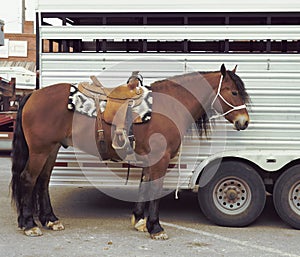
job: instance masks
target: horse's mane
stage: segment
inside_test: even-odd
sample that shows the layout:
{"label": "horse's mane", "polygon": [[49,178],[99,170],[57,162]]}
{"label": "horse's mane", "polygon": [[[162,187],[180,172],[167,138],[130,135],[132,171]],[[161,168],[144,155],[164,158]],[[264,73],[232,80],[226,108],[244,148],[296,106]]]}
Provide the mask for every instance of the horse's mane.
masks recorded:
{"label": "horse's mane", "polygon": [[[239,76],[234,72],[227,69],[227,73],[232,80],[233,80],[242,99],[245,103],[249,103],[250,99],[248,94],[245,88],[245,86],[243,82]],[[209,120],[210,114],[205,112],[199,119],[195,121],[195,123],[198,129],[200,135],[203,136],[207,137],[209,134],[211,130],[211,123],[214,123]],[[203,71],[199,72],[194,72],[181,75],[177,75],[171,78],[172,79],[179,77],[192,76],[198,74],[196,73],[201,74],[218,73],[220,71]],[[161,83],[170,80],[170,78],[169,78],[154,82],[151,86],[151,88],[154,84],[156,86],[160,86],[164,83]],[[175,84],[172,85],[179,86],[181,85],[175,83]]]}
{"label": "horse's mane", "polygon": [[199,118],[199,119],[195,121],[196,126],[197,126],[198,131],[200,135],[201,136],[205,136],[206,138],[211,130],[211,126],[209,118],[206,112]]}

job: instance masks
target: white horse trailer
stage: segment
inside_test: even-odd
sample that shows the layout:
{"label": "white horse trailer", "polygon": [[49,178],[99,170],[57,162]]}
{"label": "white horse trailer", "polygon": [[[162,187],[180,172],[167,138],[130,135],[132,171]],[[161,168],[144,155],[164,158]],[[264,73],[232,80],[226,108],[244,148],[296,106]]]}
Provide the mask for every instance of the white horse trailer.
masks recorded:
{"label": "white horse trailer", "polygon": [[[218,70],[223,62],[228,69],[238,65],[238,74],[242,79],[251,98],[249,112],[251,121],[246,131],[233,131],[231,125],[222,118],[217,119],[210,136],[200,140],[195,129],[191,129],[192,134],[185,137],[179,156],[173,161],[165,181],[165,187],[171,189],[197,189],[201,208],[205,214],[214,222],[221,225],[244,226],[254,221],[259,215],[264,207],[266,191],[273,194],[275,208],[282,219],[293,227],[300,229],[300,46],[300,2],[287,0],[283,7],[281,1],[262,1],[254,0],[250,2],[212,0],[207,2],[191,0],[185,1],[173,0],[171,5],[165,0],[145,2],[135,1],[77,1],[64,0],[64,4],[56,1],[39,0],[37,4],[37,37],[38,43],[37,68],[40,72],[40,88],[58,82],[76,82],[89,80],[89,75],[98,75],[104,85],[113,86],[124,83],[133,70],[139,70],[143,76],[145,84],[174,75],[196,70],[201,71]],[[72,149],[61,149],[52,175],[51,184],[58,185],[96,186],[102,189],[129,188],[138,188],[141,172],[141,168],[133,167],[129,170],[129,164],[108,162],[104,164],[94,157]]]}

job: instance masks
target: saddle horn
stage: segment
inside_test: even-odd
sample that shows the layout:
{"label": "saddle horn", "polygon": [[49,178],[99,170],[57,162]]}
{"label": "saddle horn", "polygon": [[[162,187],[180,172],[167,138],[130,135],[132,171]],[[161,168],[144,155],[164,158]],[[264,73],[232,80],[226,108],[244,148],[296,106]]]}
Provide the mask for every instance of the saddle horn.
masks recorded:
{"label": "saddle horn", "polygon": [[141,85],[143,85],[143,78],[141,74],[140,75],[139,71],[133,71],[131,75],[127,81],[127,84],[130,89],[131,90],[132,90],[138,87],[140,82]]}

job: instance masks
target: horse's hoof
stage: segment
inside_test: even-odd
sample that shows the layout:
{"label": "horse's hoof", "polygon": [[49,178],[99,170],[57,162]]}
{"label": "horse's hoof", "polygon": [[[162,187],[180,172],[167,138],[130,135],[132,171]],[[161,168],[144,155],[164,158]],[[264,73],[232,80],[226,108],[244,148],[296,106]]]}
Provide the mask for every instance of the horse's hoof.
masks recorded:
{"label": "horse's hoof", "polygon": [[25,230],[24,229],[24,233],[26,236],[35,237],[43,235],[43,234],[39,227],[33,227],[33,228]]}
{"label": "horse's hoof", "polygon": [[65,229],[64,225],[58,220],[53,222],[49,221],[46,225],[47,228],[52,230],[55,231],[60,231]]}
{"label": "horse's hoof", "polygon": [[140,232],[147,232],[146,222],[147,220],[146,218],[142,219],[141,219],[137,222],[136,223],[135,217],[133,214],[131,218],[131,223],[136,230]]}
{"label": "horse's hoof", "polygon": [[160,240],[165,240],[169,239],[169,238],[165,231],[161,231],[161,232],[154,234],[152,234],[150,235],[151,239]]}

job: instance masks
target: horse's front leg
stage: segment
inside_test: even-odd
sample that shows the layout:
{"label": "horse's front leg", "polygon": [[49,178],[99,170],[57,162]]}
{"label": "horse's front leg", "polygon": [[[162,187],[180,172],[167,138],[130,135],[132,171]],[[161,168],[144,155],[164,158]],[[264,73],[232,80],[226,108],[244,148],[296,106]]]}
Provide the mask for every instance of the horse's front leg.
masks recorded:
{"label": "horse's front leg", "polygon": [[168,236],[160,224],[159,219],[159,205],[160,199],[162,195],[163,181],[164,177],[161,177],[150,182],[151,186],[150,187],[150,198],[149,211],[149,215],[147,219],[147,223],[146,225],[147,229],[150,234],[151,238],[154,239],[164,240],[168,239]]}
{"label": "horse's front leg", "polygon": [[151,238],[154,239],[164,240],[168,239],[168,236],[160,224],[159,219],[159,203],[162,196],[164,177],[166,173],[170,160],[170,156],[167,152],[159,162],[150,167],[149,176],[150,176],[149,189],[149,198],[150,202],[149,207],[149,215],[147,219],[147,223],[146,225],[147,229],[150,234]]}
{"label": "horse's front leg", "polygon": [[142,232],[147,232],[145,214],[144,216],[146,202],[150,200],[148,195],[149,191],[149,168],[147,167],[148,168],[143,168],[141,181],[140,183],[138,195],[138,199],[136,203],[134,208],[133,213],[131,220],[131,222],[135,229]]}

